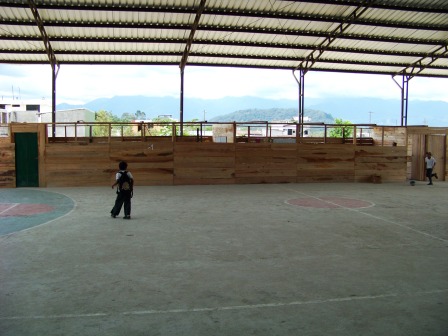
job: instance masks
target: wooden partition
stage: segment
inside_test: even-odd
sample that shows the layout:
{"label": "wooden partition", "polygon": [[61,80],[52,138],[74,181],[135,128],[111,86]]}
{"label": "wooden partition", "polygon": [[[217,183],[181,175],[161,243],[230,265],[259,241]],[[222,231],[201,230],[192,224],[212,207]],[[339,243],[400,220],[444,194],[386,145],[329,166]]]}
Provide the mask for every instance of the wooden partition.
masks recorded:
{"label": "wooden partition", "polygon": [[235,146],[235,182],[240,184],[251,183],[277,183],[296,182],[297,170],[297,157],[296,144],[251,143],[237,143]]}
{"label": "wooden partition", "polygon": [[[249,143],[177,142],[170,138],[148,138],[147,141],[112,141],[95,139],[99,141],[57,142],[39,141],[39,186],[44,187],[68,187],[108,186],[113,183],[119,161],[124,160],[129,163],[129,169],[134,175],[137,185],[174,185],[217,184],[334,182],[372,182],[376,176],[383,182],[394,181],[405,182],[409,157],[406,146],[381,145],[366,146],[349,143],[273,143],[269,142]],[[0,167],[0,187],[15,187],[14,143],[2,143],[0,145],[2,160]]]}
{"label": "wooden partition", "polygon": [[448,163],[448,130],[445,128],[433,128],[419,126],[421,127],[408,127],[407,131],[408,135],[407,139],[408,161],[407,174],[408,178],[419,180],[425,180],[425,173],[424,158],[427,151],[431,152],[436,159],[437,163],[434,172],[438,174],[439,180],[446,181],[448,177],[447,167]]}
{"label": "wooden partition", "polygon": [[406,147],[402,146],[393,146],[389,147],[357,147],[355,150],[355,182],[372,182],[377,176],[384,182],[405,181],[406,179],[407,156]]}
{"label": "wooden partition", "polygon": [[174,184],[178,185],[197,184],[231,184],[235,183],[235,145],[224,143],[191,143],[183,142],[174,144]]}
{"label": "wooden partition", "polygon": [[47,187],[61,187],[65,186],[70,187],[83,186],[103,186],[110,184],[112,169],[109,155],[110,147],[108,143],[100,144],[55,143],[47,143],[45,147],[45,177]]}
{"label": "wooden partition", "polygon": [[15,143],[0,142],[0,188],[12,188],[16,186],[15,171],[16,171],[15,166]]}
{"label": "wooden partition", "polygon": [[297,182],[353,182],[355,174],[354,169],[354,152],[355,146],[351,144],[339,145],[326,144],[322,145],[298,145],[297,150]]}
{"label": "wooden partition", "polygon": [[372,182],[372,175],[380,175],[383,181],[406,181],[406,147],[381,147],[327,144],[289,144],[253,143],[221,144],[217,143],[161,142],[156,143],[138,142],[112,142],[108,143],[74,144],[52,143],[46,144],[45,171],[46,186],[51,187],[74,186],[102,186],[112,184],[120,160],[127,161],[136,181],[136,185],[176,185],[221,184],[273,183],[316,182]]}

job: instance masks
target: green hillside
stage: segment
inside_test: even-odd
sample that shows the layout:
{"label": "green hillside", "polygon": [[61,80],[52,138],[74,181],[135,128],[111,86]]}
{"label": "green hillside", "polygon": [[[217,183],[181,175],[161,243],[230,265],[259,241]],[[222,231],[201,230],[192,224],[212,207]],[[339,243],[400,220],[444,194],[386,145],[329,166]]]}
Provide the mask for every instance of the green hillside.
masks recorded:
{"label": "green hillside", "polygon": [[[272,108],[270,109],[251,109],[241,110],[231,113],[215,117],[209,120],[213,122],[224,122],[233,121],[237,122],[260,121],[267,121],[271,122],[282,121],[293,121],[293,117],[298,116],[298,110],[291,108]],[[305,109],[304,116],[312,118],[310,122],[323,122],[329,124],[334,123],[334,119],[332,115],[321,111],[309,109]]]}

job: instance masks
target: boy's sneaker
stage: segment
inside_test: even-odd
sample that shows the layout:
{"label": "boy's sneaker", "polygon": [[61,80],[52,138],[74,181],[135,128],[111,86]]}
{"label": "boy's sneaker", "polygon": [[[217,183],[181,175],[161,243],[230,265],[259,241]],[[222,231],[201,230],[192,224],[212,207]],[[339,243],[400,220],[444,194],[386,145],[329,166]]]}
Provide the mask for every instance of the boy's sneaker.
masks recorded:
{"label": "boy's sneaker", "polygon": [[111,213],[111,217],[113,218],[117,218],[115,217],[117,216]]}
{"label": "boy's sneaker", "polygon": [[126,216],[124,216],[123,219],[131,219],[130,215]]}
{"label": "boy's sneaker", "polygon": [[438,178],[438,176],[436,172],[434,175],[437,180]]}

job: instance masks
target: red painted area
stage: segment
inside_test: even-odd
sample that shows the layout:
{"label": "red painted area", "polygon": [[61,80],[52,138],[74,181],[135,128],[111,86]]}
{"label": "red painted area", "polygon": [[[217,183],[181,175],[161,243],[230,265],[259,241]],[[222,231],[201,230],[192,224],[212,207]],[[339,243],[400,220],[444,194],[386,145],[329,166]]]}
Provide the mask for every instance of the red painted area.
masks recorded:
{"label": "red painted area", "polygon": [[17,203],[0,203],[0,217],[26,216],[44,213],[50,212],[54,210],[54,207],[46,204],[39,204]]}
{"label": "red painted area", "polygon": [[293,199],[287,200],[287,203],[293,205],[305,207],[318,208],[328,208],[332,209],[343,208],[349,208],[353,209],[370,207],[374,205],[373,203],[366,201],[355,199],[336,197],[317,197],[315,198],[305,198]]}

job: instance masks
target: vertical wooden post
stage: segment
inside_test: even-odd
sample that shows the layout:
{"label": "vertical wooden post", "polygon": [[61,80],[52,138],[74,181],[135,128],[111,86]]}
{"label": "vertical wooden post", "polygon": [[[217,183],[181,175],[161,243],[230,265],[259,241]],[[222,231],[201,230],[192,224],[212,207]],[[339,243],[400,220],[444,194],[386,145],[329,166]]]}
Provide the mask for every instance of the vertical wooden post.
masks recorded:
{"label": "vertical wooden post", "polygon": [[353,128],[353,144],[356,145],[357,143],[356,134],[357,130],[355,125]]}
{"label": "vertical wooden post", "polygon": [[233,139],[234,143],[238,142],[236,140],[237,129],[236,122],[233,122],[233,137],[234,141]]}
{"label": "vertical wooden post", "polygon": [[296,125],[296,144],[298,144],[300,140],[300,126],[298,122]]}
{"label": "vertical wooden post", "polygon": [[264,141],[268,142],[268,137],[269,125],[267,121],[266,124],[266,140]]}

